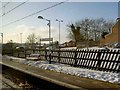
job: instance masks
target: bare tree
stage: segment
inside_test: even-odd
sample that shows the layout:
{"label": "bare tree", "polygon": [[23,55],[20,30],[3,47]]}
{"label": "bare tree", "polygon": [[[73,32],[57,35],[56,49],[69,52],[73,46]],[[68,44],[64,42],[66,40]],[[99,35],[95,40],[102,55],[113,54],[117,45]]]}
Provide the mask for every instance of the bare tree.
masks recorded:
{"label": "bare tree", "polygon": [[93,30],[90,30],[94,33],[93,37],[94,41],[98,41],[100,37],[100,33],[104,31],[104,25],[106,21],[102,18],[97,18],[99,19],[94,19],[91,26],[92,26],[91,29]]}
{"label": "bare tree", "polygon": [[27,39],[26,44],[28,47],[33,49],[36,42],[36,36],[33,32],[32,34],[28,35]]}
{"label": "bare tree", "polygon": [[90,32],[90,31],[92,20],[85,18],[87,19],[84,19],[78,22],[81,28],[81,32],[84,36],[86,40],[88,40]]}
{"label": "bare tree", "polygon": [[105,18],[91,19],[86,18],[84,19],[83,19],[74,23],[76,24],[74,26],[73,23],[71,27],[71,25],[67,25],[69,26],[69,38],[77,42],[82,41],[86,41],[86,45],[88,45],[89,41],[90,40],[94,40],[96,44],[100,39],[103,32],[105,32],[110,33],[111,29],[111,28],[114,24],[114,21],[110,20],[109,21],[104,19]]}
{"label": "bare tree", "polygon": [[[80,34],[85,38],[82,40],[86,40],[84,39],[88,40],[93,39],[95,41],[99,41],[100,37],[101,39],[101,35],[103,32],[107,32],[110,33],[111,28],[114,24],[115,23],[111,20],[108,20],[108,21],[102,18],[94,19],[90,19],[86,18],[84,19],[83,19],[77,22],[75,22],[75,26],[79,26],[80,28]],[[77,34],[74,34],[73,30],[69,27],[70,28],[69,31],[69,37],[74,40],[75,38],[75,36],[73,36]],[[69,24],[68,26],[70,26]],[[78,39],[80,39],[79,37]]]}
{"label": "bare tree", "polygon": [[31,44],[36,42],[36,36],[33,32],[32,34],[28,35],[27,40],[26,42],[28,43],[32,43]]}
{"label": "bare tree", "polygon": [[105,22],[103,28],[104,26],[104,31],[110,33],[111,31],[112,26],[116,23],[112,20],[107,21]]}

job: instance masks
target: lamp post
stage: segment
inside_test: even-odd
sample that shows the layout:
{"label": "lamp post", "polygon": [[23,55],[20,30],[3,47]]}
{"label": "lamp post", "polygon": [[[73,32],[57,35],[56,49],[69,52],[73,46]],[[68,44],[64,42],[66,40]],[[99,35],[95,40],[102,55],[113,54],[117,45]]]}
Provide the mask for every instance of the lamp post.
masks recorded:
{"label": "lamp post", "polygon": [[[59,20],[57,19],[55,20],[59,22],[59,45],[60,45],[60,23],[64,21],[63,20]],[[59,46],[59,47],[60,47],[60,46]]]}
{"label": "lamp post", "polygon": [[[48,23],[47,25],[49,26],[49,46],[50,44],[51,32],[51,21],[47,19],[42,17],[43,16],[38,16],[39,19],[43,19],[49,22]],[[49,59],[49,64],[51,64],[51,57],[50,46],[49,48],[49,52],[50,52],[49,56],[50,60]]]}
{"label": "lamp post", "polygon": [[51,21],[47,19],[42,17],[43,16],[38,16],[39,19],[43,19],[49,22],[48,23],[47,25],[49,26],[49,46],[50,44],[51,32]]}

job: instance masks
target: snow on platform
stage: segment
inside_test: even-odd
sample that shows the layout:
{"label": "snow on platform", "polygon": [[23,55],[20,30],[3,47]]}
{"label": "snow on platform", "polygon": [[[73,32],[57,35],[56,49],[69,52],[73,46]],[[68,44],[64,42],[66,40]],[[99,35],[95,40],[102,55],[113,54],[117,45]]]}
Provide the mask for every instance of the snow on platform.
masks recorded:
{"label": "snow on platform", "polygon": [[31,61],[24,59],[13,57],[7,56],[3,56],[4,59],[10,60],[20,63],[25,64],[31,66],[37,67],[42,69],[54,71],[66,74],[73,75],[81,77],[91,78],[94,79],[108,82],[113,83],[120,84],[120,73],[105,72],[101,71],[92,70],[79,68],[69,66],[69,65],[62,64],[56,63],[49,64],[49,62],[47,61]]}

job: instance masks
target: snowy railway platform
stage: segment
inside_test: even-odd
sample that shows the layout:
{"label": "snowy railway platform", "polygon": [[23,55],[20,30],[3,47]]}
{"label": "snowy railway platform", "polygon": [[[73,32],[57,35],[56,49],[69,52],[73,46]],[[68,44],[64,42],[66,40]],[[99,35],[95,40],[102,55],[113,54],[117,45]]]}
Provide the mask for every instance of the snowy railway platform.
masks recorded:
{"label": "snowy railway platform", "polygon": [[[114,73],[109,73],[105,72],[88,70],[86,71],[82,69],[74,68],[68,66],[64,66],[62,63],[61,65],[57,64],[51,65],[53,64],[48,64],[48,62],[40,61],[34,62],[36,61],[26,61],[25,59],[11,58],[9,60],[5,59],[4,58],[2,62],[0,62],[1,64],[22,72],[29,74],[35,77],[40,78],[45,80],[59,85],[62,86],[72,89],[104,89],[112,89],[119,90],[120,86],[118,85],[120,84],[119,79],[119,72],[118,74]],[[98,77],[99,79],[96,78],[92,79],[90,78],[92,77]],[[103,79],[105,80],[101,81],[99,81]],[[83,73],[78,73],[78,72],[82,72]],[[118,83],[116,84],[112,84],[114,83]],[[103,82],[106,81],[108,82]],[[111,82],[113,83],[109,83],[110,82]],[[96,79],[98,80],[95,80]]]}

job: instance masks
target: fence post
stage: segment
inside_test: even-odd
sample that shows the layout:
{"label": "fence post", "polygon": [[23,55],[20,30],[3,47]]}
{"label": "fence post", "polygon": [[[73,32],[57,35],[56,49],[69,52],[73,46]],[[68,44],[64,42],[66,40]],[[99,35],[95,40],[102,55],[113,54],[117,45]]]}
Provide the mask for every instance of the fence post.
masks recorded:
{"label": "fence post", "polygon": [[18,59],[20,57],[19,52],[18,50]]}
{"label": "fence post", "polygon": [[60,48],[58,51],[58,63],[60,63]]}
{"label": "fence post", "polygon": [[[120,60],[120,55],[118,58],[118,62],[119,68],[118,66],[117,73],[119,73],[120,73],[120,62],[119,64]],[[120,74],[119,74],[119,75],[120,75]]]}
{"label": "fence post", "polygon": [[45,48],[45,60],[47,60],[47,50]]}
{"label": "fence post", "polygon": [[14,56],[14,50],[12,48],[12,55],[10,56]]}
{"label": "fence post", "polygon": [[49,58],[49,64],[51,64],[51,53],[50,51]]}
{"label": "fence post", "polygon": [[33,49],[33,55],[35,53],[35,49]]}
{"label": "fence post", "polygon": [[98,59],[97,65],[97,69],[100,70],[100,66],[102,61],[100,59],[101,55],[101,51],[99,50],[97,54],[97,61]]}
{"label": "fence post", "polygon": [[25,59],[26,57],[26,49],[24,49],[25,55]]}
{"label": "fence post", "polygon": [[75,59],[74,67],[78,66],[77,65],[77,50],[75,50],[74,53],[74,61]]}

